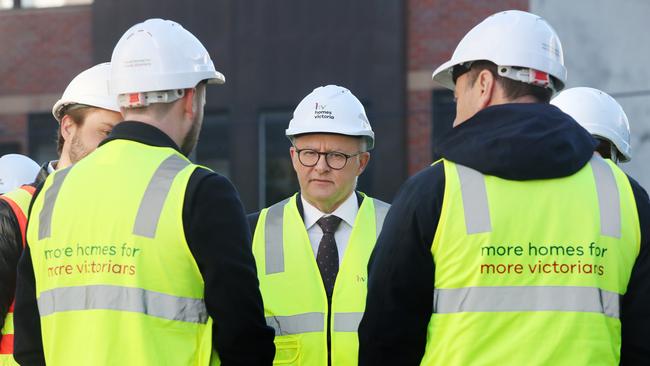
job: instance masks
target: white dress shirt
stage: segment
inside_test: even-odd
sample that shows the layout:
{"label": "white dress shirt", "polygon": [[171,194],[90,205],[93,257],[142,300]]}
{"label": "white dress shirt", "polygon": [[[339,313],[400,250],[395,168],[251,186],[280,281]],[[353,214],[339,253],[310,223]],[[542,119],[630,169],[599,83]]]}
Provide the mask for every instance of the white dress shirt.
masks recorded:
{"label": "white dress shirt", "polygon": [[345,251],[347,247],[352,228],[358,212],[359,206],[356,193],[354,191],[335,211],[330,214],[325,214],[305,200],[301,194],[303,209],[303,217],[305,225],[314,254],[316,258],[320,241],[323,235],[322,228],[316,223],[320,218],[324,216],[334,215],[342,219],[340,224],[334,234],[337,246],[339,259],[339,266],[341,265]]}

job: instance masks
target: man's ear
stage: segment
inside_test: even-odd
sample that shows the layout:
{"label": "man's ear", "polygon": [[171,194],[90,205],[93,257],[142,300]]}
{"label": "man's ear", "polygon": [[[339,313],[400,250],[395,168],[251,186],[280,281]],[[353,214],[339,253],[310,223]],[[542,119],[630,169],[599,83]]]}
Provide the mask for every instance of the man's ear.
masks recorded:
{"label": "man's ear", "polygon": [[359,162],[360,162],[358,171],[357,172],[357,176],[361,175],[365,170],[369,162],[370,158],[370,153],[368,152],[364,152],[359,155]]}
{"label": "man's ear", "polygon": [[73,119],[68,115],[64,115],[61,120],[60,124],[61,134],[63,138],[65,141],[69,141],[71,137],[75,134],[77,129],[77,125]]}
{"label": "man's ear", "polygon": [[182,99],[183,111],[184,115],[191,120],[193,119],[196,112],[194,109],[194,97],[196,92],[196,88],[189,88],[185,90],[184,95]]}
{"label": "man's ear", "polygon": [[475,83],[475,87],[479,88],[479,96],[478,101],[481,108],[482,109],[490,105],[494,96],[496,84],[497,81],[494,75],[487,69],[484,69],[480,71]]}

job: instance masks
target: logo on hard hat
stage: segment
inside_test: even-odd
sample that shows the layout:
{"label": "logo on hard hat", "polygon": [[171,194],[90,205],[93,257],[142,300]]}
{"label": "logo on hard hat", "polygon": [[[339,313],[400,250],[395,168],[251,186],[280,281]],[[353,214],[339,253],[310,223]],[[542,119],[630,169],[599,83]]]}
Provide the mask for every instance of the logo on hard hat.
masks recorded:
{"label": "logo on hard hat", "polygon": [[151,59],[132,59],[130,60],[123,61],[123,63],[124,67],[128,68],[147,67],[152,66],[152,62]]}
{"label": "logo on hard hat", "polygon": [[560,52],[559,45],[555,42],[551,42],[553,43],[542,43],[541,47],[543,51],[544,51],[548,52],[554,56],[559,59],[561,55],[560,56]]}
{"label": "logo on hard hat", "polygon": [[314,118],[317,119],[325,119],[323,118],[333,119],[335,118],[332,112],[328,110],[325,110],[326,106],[327,105],[319,104],[317,101],[315,104]]}

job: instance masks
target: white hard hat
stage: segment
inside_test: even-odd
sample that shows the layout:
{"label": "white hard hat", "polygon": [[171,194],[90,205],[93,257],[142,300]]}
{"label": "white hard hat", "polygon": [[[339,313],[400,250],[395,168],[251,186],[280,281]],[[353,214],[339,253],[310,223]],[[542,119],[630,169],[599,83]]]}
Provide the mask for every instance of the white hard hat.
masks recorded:
{"label": "white hard hat", "polygon": [[328,85],[316,88],[300,102],[294,111],[293,116],[286,131],[287,137],[310,133],[329,133],[365,137],[368,143],[368,151],[374,147],[374,135],[363,106],[359,100],[346,88],[334,85]]}
{"label": "white hard hat", "polygon": [[551,104],[556,106],[569,115],[594,136],[604,139],[612,143],[618,151],[620,162],[630,161],[632,153],[630,141],[630,131],[628,119],[623,109],[617,101],[609,95],[604,92],[597,89],[586,87],[577,87],[563,91],[551,100]]}
{"label": "white hard hat", "polygon": [[173,21],[160,19],[149,19],[141,23],[135,25],[125,32],[113,50],[111,61],[112,66],[111,89],[114,93],[119,95],[193,88],[200,82],[205,80],[209,83],[223,84],[226,78],[220,73],[216,71],[213,63],[206,49],[196,37],[177,23]]}
{"label": "white hard hat", "polygon": [[33,183],[40,169],[38,164],[28,157],[20,154],[8,154],[0,157],[0,195],[11,191],[25,184]]}
{"label": "white hard hat", "polygon": [[118,112],[120,111],[117,101],[117,95],[109,93],[109,81],[111,68],[110,63],[101,63],[90,68],[80,73],[69,83],[62,96],[54,105],[52,109],[53,116],[60,122],[67,106],[78,104],[101,108]]}
{"label": "white hard hat", "polygon": [[[567,76],[567,71],[564,65],[563,53],[560,41],[555,31],[545,20],[538,16],[527,12],[515,10],[508,10],[490,16],[477,25],[465,35],[456,48],[451,59],[436,69],[432,76],[434,80],[452,91],[455,87],[451,73],[455,66],[481,60],[490,61],[499,66],[498,71],[501,76],[537,85],[547,86],[557,91],[563,89]],[[542,77],[553,81],[548,85],[539,83]],[[512,70],[511,67],[520,68],[525,70]],[[555,79],[548,78],[549,74]]]}

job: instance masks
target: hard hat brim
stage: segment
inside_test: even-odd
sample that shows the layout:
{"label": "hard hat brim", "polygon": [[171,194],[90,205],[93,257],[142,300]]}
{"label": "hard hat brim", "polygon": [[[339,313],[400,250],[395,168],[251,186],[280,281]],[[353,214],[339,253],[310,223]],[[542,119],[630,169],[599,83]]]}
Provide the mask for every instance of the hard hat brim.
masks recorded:
{"label": "hard hat brim", "polygon": [[215,71],[216,74],[214,78],[207,79],[207,83],[210,84],[225,84],[226,80],[225,81],[225,76],[221,73],[217,71]]}
{"label": "hard hat brim", "polygon": [[454,66],[458,65],[460,62],[452,59],[444,63],[435,70],[432,75],[432,80],[444,87],[451,90],[455,90],[455,85],[452,79],[451,70]]}
{"label": "hard hat brim", "polygon": [[322,133],[323,134],[334,134],[352,137],[362,138],[366,138],[368,145],[368,150],[374,149],[374,132],[370,131],[370,133],[367,131],[352,131],[345,133],[340,132],[333,129],[317,129],[319,130],[309,129],[311,130],[285,129],[285,135],[290,139],[301,135],[316,134]]}

